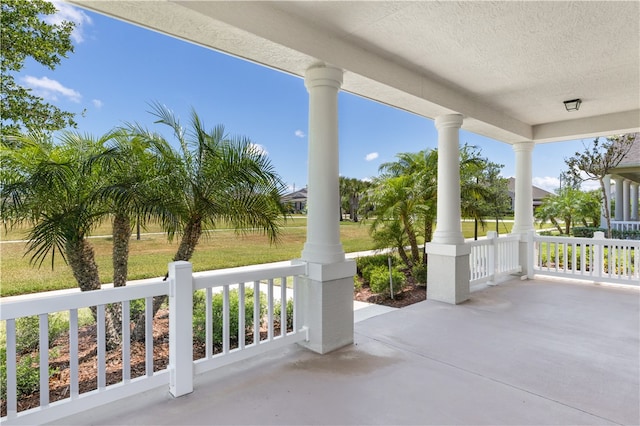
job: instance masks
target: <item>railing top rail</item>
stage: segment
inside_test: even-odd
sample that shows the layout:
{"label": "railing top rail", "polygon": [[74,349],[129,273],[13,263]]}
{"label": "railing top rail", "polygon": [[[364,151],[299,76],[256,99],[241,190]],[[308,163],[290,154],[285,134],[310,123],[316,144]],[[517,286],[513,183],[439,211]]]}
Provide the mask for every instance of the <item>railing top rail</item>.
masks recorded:
{"label": "railing top rail", "polygon": [[511,241],[520,241],[520,234],[508,234],[506,235],[500,235],[497,239],[487,238],[478,239],[478,240],[467,241],[466,244],[473,247],[476,246],[490,245],[494,244],[494,241],[502,242]]}
{"label": "railing top rail", "polygon": [[576,244],[585,244],[590,245],[594,244],[603,245],[608,245],[640,247],[640,240],[609,239],[580,238],[576,237],[541,236],[535,234],[534,239],[536,241],[544,242]]}
{"label": "railing top rail", "polygon": [[216,287],[239,283],[250,282],[266,279],[280,278],[286,276],[301,275],[306,273],[306,264],[287,264],[275,263],[277,264],[253,265],[245,267],[234,268],[194,273],[193,275],[194,289],[196,290],[211,287]]}
{"label": "railing top rail", "polygon": [[109,288],[93,291],[81,292],[78,288],[77,292],[70,293],[46,295],[46,293],[39,293],[37,297],[29,298],[10,299],[0,298],[0,320],[4,320],[81,308],[125,301],[168,294],[169,288],[168,281],[159,280],[151,282],[129,285],[125,287]]}

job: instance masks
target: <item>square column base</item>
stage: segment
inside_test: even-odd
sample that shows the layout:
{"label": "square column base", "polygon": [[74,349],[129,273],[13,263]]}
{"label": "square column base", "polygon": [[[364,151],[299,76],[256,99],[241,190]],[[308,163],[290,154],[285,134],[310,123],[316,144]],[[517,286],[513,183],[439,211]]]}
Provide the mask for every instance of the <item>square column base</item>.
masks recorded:
{"label": "square column base", "polygon": [[459,304],[469,299],[470,291],[470,268],[469,261],[470,247],[463,244],[457,245],[427,243],[426,250],[428,256],[427,279],[427,299],[439,301],[452,304]]}
{"label": "square column base", "polygon": [[303,346],[317,353],[324,354],[353,343],[354,324],[353,307],[353,277],[356,272],[355,262],[351,260],[343,262],[330,264],[316,264],[308,263],[308,275],[299,278],[298,292],[301,319],[300,323],[308,327],[310,341],[299,343]]}

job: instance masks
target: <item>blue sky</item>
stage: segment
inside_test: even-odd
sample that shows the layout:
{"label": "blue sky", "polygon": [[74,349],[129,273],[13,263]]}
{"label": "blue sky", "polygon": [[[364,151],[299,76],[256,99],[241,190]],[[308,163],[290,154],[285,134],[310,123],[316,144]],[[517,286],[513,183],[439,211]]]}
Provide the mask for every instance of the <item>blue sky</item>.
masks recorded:
{"label": "blue sky", "polygon": [[[18,77],[18,81],[60,108],[77,113],[78,131],[98,135],[126,122],[137,122],[158,131],[162,130],[149,113],[149,102],[160,102],[174,111],[184,125],[188,124],[191,108],[195,109],[208,128],[222,123],[229,133],[247,136],[266,151],[278,172],[291,188],[299,189],[307,183],[307,118],[308,96],[302,79],[173,38],[61,3],[56,3],[60,13],[51,19],[73,20],[78,24],[73,36],[75,51],[53,71],[29,61]],[[364,179],[377,175],[378,165],[392,160],[398,152],[413,152],[437,146],[437,134],[432,120],[402,111],[346,93],[340,92],[339,100],[340,175]],[[550,190],[558,187],[558,175],[565,169],[564,158],[583,148],[581,141],[536,145],[533,156],[534,185]],[[463,131],[460,136],[460,142],[478,146],[485,157],[504,165],[502,176],[515,176],[515,157],[510,145]]]}

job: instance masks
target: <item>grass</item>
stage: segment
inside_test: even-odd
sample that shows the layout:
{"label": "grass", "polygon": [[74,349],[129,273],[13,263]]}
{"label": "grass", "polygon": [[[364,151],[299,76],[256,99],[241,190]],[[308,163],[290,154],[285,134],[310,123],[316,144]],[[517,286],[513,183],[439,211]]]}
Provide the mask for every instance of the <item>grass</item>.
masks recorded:
{"label": "grass", "polygon": [[[201,240],[192,259],[194,272],[287,260],[299,258],[306,238],[306,216],[293,216],[284,224],[281,241],[276,245],[270,245],[265,236],[251,233],[240,235],[222,225],[217,229],[206,233]],[[52,265],[51,257],[39,267],[30,264],[29,255],[25,255],[25,242],[7,242],[24,239],[29,229],[12,229],[3,234],[4,243],[0,244],[0,297],[54,290],[75,288],[76,284],[71,271],[58,253]],[[141,240],[131,239],[129,265],[129,279],[132,280],[164,276],[178,246],[178,238],[169,243],[158,225],[152,224],[145,229]],[[112,245],[110,223],[105,223],[93,232],[91,239],[100,273],[102,283],[112,282],[113,271],[111,257]],[[368,222],[356,223],[345,221],[340,224],[341,239],[345,252],[372,250],[374,246],[368,231]],[[464,238],[473,238],[474,222],[462,222]],[[501,235],[509,232],[513,224],[509,222],[500,222],[499,227]],[[479,225],[479,236],[486,235],[486,230],[495,230],[495,222],[487,222],[484,230]]]}

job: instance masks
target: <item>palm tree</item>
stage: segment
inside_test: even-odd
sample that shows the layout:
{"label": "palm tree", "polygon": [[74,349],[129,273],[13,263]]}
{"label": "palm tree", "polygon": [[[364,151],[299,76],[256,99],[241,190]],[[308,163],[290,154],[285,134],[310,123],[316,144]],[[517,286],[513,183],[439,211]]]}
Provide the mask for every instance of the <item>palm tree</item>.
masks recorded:
{"label": "palm tree", "polygon": [[3,144],[2,203],[2,215],[9,218],[13,226],[27,222],[34,225],[28,236],[27,252],[32,254],[31,261],[40,265],[51,254],[52,268],[56,254],[61,255],[71,268],[81,291],[95,290],[101,287],[93,248],[87,238],[90,233],[109,213],[108,205],[96,201],[95,194],[114,163],[113,151],[105,148],[107,142],[113,135],[107,134],[99,138],[73,133],[62,133],[59,144],[55,145],[48,134],[37,132],[17,136],[12,149]]}
{"label": "palm tree", "polygon": [[[219,125],[208,132],[196,112],[192,110],[190,126],[187,132],[181,125],[177,117],[164,106],[154,102],[151,113],[157,118],[156,122],[167,126],[171,129],[178,145],[178,150],[162,138],[138,127],[133,134],[146,140],[153,146],[170,185],[164,186],[165,206],[170,213],[164,216],[163,224],[171,240],[176,235],[180,236],[179,246],[172,261],[186,261],[190,260],[205,229],[212,228],[219,224],[231,224],[237,232],[257,231],[264,233],[272,243],[278,240],[280,233],[280,224],[286,211],[280,201],[285,185],[264,152],[247,138],[227,135],[223,126]],[[154,303],[154,316],[165,298],[158,298]]]}
{"label": "palm tree", "polygon": [[[28,223],[34,225],[28,235],[27,252],[32,254],[31,262],[40,266],[50,254],[52,269],[58,254],[69,265],[81,291],[99,290],[101,286],[94,250],[87,237],[110,213],[108,204],[100,201],[96,195],[117,163],[114,151],[106,147],[113,134],[109,133],[98,138],[69,132],[61,134],[59,144],[55,144],[49,135],[41,132],[31,132],[17,137],[8,143],[2,143],[1,211],[5,224],[12,226]],[[106,328],[109,348],[115,346],[119,340],[111,316],[107,316]]]}

